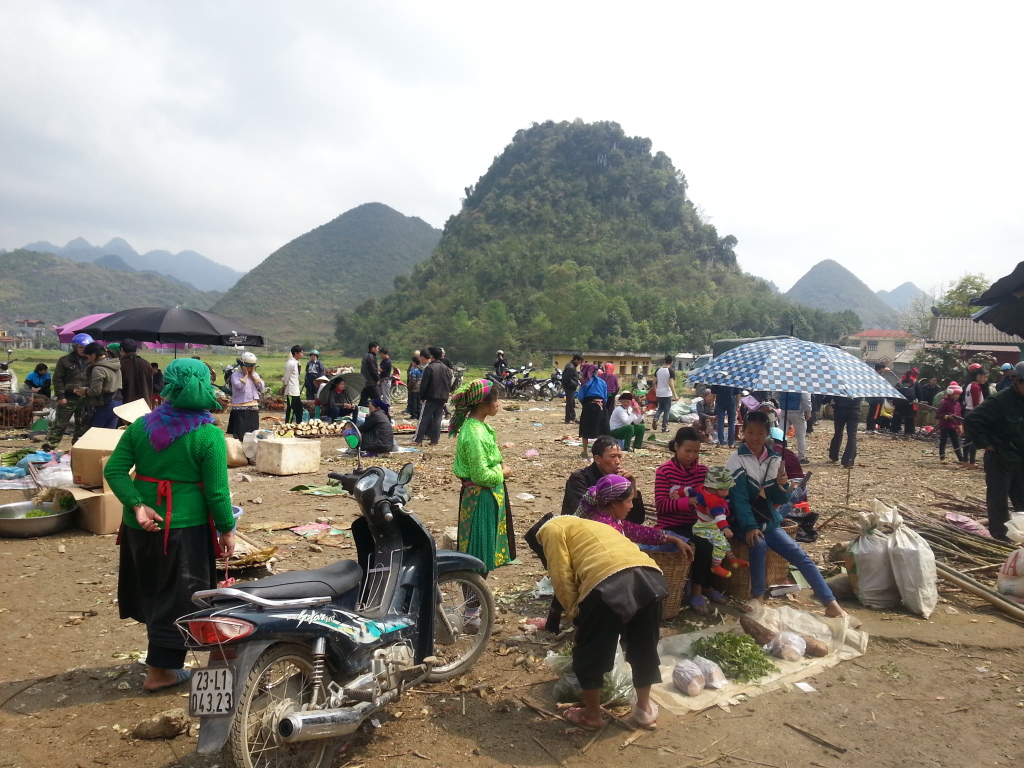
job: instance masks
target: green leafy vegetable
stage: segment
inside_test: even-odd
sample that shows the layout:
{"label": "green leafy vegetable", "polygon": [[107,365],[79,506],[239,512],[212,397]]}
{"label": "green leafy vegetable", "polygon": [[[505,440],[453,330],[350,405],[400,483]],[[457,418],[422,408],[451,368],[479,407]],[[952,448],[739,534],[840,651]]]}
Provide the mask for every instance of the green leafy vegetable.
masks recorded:
{"label": "green leafy vegetable", "polygon": [[50,510],[42,509],[34,509],[24,515],[24,518],[37,518],[42,517],[49,516],[54,513]]}
{"label": "green leafy vegetable", "polygon": [[693,653],[709,659],[717,663],[730,681],[747,682],[758,679],[778,669],[758,644],[750,636],[719,633],[712,636],[698,638],[692,645]]}

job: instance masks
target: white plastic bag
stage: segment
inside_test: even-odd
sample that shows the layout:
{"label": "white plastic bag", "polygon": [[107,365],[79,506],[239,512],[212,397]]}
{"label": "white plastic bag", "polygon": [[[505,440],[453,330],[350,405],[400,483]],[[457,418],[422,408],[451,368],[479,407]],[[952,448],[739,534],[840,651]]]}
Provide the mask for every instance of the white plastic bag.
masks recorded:
{"label": "white plastic bag", "polygon": [[806,643],[804,639],[791,632],[779,632],[774,639],[763,647],[766,652],[778,658],[788,661],[797,661],[804,657],[806,650]]}
{"label": "white plastic bag", "polygon": [[1024,604],[1024,550],[1018,550],[1010,554],[999,570],[997,578],[997,592],[1007,596],[1019,603]]}
{"label": "white plastic bag", "polygon": [[61,464],[61,465],[47,467],[41,470],[37,474],[37,483],[40,487],[49,488],[62,488],[75,486],[73,472],[68,465]]}
{"label": "white plastic bag", "polygon": [[[637,697],[632,682],[632,671],[621,650],[616,652],[612,671],[605,674],[600,694],[600,701],[603,705],[634,703]],[[561,674],[553,689],[553,694],[557,702],[576,702],[582,700],[582,689],[578,680],[572,669],[572,657],[550,653],[544,660],[545,664]]]}
{"label": "white plastic bag", "polygon": [[1018,544],[1024,544],[1024,513],[1018,512],[1014,512],[1010,517],[1007,523],[1007,535],[1010,540]]}
{"label": "white plastic bag", "polygon": [[899,592],[905,608],[928,619],[938,603],[937,580],[934,554],[929,544],[918,534],[903,523],[901,518],[897,513],[894,520],[894,531],[888,542],[888,551]]}
{"label": "white plastic bag", "polygon": [[249,460],[242,442],[231,436],[226,436],[227,457],[227,467],[234,468],[244,466],[248,466]]}
{"label": "white plastic bag", "polygon": [[673,681],[677,689],[689,696],[697,696],[703,691],[706,681],[699,667],[692,660],[683,660],[675,665],[672,675]]}
{"label": "white plastic bag", "polygon": [[848,562],[848,569],[858,600],[866,607],[877,609],[887,609],[897,607],[901,598],[888,551],[888,537],[877,529],[881,524],[891,521],[892,511],[875,499],[875,508],[871,513],[861,512],[859,516],[860,534],[849,544],[848,551],[853,563]]}
{"label": "white plastic bag", "polygon": [[698,667],[705,679],[705,688],[720,689],[726,686],[728,682],[723,672],[718,664],[704,657],[698,655],[693,657],[693,663]]}

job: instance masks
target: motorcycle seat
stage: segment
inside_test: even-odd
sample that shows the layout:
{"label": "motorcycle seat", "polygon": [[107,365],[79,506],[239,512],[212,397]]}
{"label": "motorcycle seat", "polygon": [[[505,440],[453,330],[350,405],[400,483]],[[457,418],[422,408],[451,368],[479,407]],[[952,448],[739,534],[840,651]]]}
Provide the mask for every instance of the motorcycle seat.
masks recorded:
{"label": "motorcycle seat", "polygon": [[359,586],[362,576],[362,571],[358,563],[352,560],[341,560],[321,569],[287,572],[273,575],[254,581],[235,586],[235,588],[261,598],[278,600],[287,599],[317,597],[327,597],[336,598]]}

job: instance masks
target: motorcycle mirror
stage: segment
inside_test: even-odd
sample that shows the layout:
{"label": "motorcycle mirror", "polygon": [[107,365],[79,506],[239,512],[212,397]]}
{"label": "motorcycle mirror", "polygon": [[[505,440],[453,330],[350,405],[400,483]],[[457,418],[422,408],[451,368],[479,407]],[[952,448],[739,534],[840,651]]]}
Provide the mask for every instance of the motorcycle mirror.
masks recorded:
{"label": "motorcycle mirror", "polygon": [[403,466],[398,475],[398,485],[407,485],[411,480],[414,473],[414,463],[408,463]]}

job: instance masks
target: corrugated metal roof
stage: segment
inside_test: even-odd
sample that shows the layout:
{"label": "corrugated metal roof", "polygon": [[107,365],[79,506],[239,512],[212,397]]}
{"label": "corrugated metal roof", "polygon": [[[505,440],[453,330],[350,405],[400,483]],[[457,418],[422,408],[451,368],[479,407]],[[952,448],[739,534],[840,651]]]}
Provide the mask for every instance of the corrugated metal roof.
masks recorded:
{"label": "corrugated metal roof", "polygon": [[993,345],[1019,345],[1024,344],[1024,338],[1018,336],[1005,333],[986,323],[977,323],[969,318],[938,317],[930,319],[928,341],[939,343],[963,343]]}

